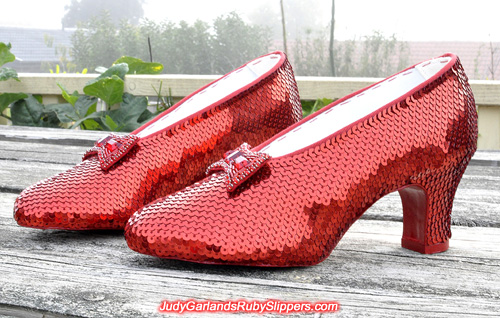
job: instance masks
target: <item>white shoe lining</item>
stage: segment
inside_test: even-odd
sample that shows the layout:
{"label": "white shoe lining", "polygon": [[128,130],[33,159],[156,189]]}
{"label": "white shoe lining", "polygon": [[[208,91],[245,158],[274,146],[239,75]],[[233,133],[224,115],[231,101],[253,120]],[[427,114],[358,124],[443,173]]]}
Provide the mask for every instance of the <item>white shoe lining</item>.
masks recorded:
{"label": "white shoe lining", "polygon": [[255,60],[241,68],[228,74],[220,80],[216,82],[194,95],[189,99],[161,118],[142,130],[137,135],[140,137],[145,137],[163,129],[207,107],[249,84],[269,71],[279,63],[280,59],[280,54],[270,54]]}
{"label": "white shoe lining", "polygon": [[451,59],[450,57],[443,57],[424,62],[409,70],[391,77],[371,88],[346,100],[340,104],[321,114],[305,122],[291,131],[285,134],[260,150],[274,157],[282,156],[304,148],[317,142],[338,131],[384,106],[405,94],[431,77],[441,70]]}

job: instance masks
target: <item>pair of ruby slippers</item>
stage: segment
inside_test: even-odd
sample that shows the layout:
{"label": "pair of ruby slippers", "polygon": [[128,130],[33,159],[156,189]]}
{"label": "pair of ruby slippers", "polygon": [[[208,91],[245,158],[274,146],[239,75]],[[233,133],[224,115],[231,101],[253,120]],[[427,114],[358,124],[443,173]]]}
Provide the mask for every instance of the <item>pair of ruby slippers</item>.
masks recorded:
{"label": "pair of ruby slippers", "polygon": [[450,217],[454,195],[462,175],[476,149],[477,139],[477,115],[472,92],[458,58],[450,53],[419,64],[341,99],[302,120],[300,100],[292,69],[284,54],[276,51],[252,61],[192,94],[152,121],[126,136],[111,135],[98,141],[84,156],[83,162],[65,172],[42,181],[24,190],[15,202],[14,216],[18,224],[32,228],[80,230],[101,229],[125,229],[125,237],[130,248],[141,253],[167,258],[204,263],[267,266],[301,266],[319,263],[327,257],[351,225],[375,202],[388,193],[399,191],[403,204],[403,247],[422,253],[433,253],[447,250],[450,236]]}

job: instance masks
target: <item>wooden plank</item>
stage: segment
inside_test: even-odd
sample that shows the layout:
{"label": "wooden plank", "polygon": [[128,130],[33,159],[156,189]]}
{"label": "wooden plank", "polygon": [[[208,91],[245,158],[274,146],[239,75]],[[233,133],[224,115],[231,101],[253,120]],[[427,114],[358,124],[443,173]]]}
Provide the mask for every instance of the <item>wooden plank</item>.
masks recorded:
{"label": "wooden plank", "polygon": [[39,310],[35,310],[31,308],[12,306],[0,304],[0,318],[10,318],[14,317],[31,318],[71,318],[76,316],[72,316],[56,314],[45,311]]}
{"label": "wooden plank", "polygon": [[9,203],[15,196],[3,193],[0,197],[0,252],[0,284],[2,292],[2,304],[45,310],[55,313],[91,317],[154,317],[156,308],[163,299],[175,300],[192,298],[204,300],[253,299],[263,300],[268,299],[316,301],[320,299],[340,301],[343,317],[354,317],[367,312],[376,316],[399,316],[403,313],[413,317],[436,316],[451,317],[476,315],[495,316],[500,308],[500,257],[500,228],[484,228],[453,227],[453,238],[448,252],[432,255],[423,255],[403,249],[400,246],[401,223],[360,220],[349,231],[329,258],[317,266],[284,269],[202,265],[161,259],[138,254],[128,249],[121,233],[116,231],[95,232],[43,231],[18,227],[12,219]]}
{"label": "wooden plank", "polygon": [[17,126],[0,126],[0,141],[23,142],[33,143],[52,144],[68,146],[83,146],[88,147],[92,146],[94,142],[100,138],[109,134],[109,132],[95,131],[83,130],[85,131],[68,129],[44,128]]}
{"label": "wooden plank", "polygon": [[[161,84],[162,88],[162,96],[167,95],[170,87],[173,97],[183,97],[190,94],[199,88],[207,84],[220,77],[220,75],[186,75],[164,74],[162,75],[127,75],[125,79],[124,91],[139,96],[157,96],[155,88],[158,92]],[[0,93],[16,93],[21,92],[34,94],[51,95],[60,95],[61,91],[57,84],[61,83],[69,92],[78,91],[83,94],[83,88],[88,81],[98,76],[100,74],[53,74],[31,73],[19,73],[20,82],[10,81],[0,82]]]}

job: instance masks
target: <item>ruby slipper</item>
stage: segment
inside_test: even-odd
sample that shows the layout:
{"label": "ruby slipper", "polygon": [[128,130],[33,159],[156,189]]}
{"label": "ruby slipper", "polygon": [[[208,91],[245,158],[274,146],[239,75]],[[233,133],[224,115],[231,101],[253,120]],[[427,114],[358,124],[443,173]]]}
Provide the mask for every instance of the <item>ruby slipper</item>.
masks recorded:
{"label": "ruby slipper", "polygon": [[221,157],[225,152],[238,146],[244,141],[259,144],[299,120],[302,115],[300,102],[291,66],[283,53],[276,52],[261,57],[248,63],[193,93],[153,120],[126,136],[111,135],[100,140],[84,155],[83,162],[60,174],[42,181],[24,190],[15,202],[14,217],[19,225],[36,228],[80,230],[91,229],[123,229],[130,215],[147,203],[181,189],[204,177],[207,166]]}
{"label": "ruby slipper", "polygon": [[399,191],[403,202],[403,247],[423,253],[435,253],[447,250],[450,236],[450,217],[454,195],[462,175],[476,149],[477,139],[477,116],[473,96],[460,62],[455,55],[448,54],[419,64],[339,100],[253,149],[244,145],[210,167],[207,178],[141,209],[130,218],[125,230],[125,236],[129,247],[138,252],[160,257],[205,263],[267,266],[301,266],[317,264],[326,258],[352,224],[375,202],[388,193]]}

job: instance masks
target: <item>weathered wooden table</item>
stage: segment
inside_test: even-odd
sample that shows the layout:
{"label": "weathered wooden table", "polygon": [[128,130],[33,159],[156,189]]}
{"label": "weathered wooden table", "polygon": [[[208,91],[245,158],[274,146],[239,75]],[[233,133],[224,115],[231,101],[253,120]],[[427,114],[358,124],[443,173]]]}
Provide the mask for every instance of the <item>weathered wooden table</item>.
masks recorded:
{"label": "weathered wooden table", "polygon": [[[468,168],[457,192],[453,214],[453,236],[448,252],[431,255],[423,255],[401,248],[402,208],[398,194],[388,195],[370,209],[348,232],[328,259],[316,266],[301,268],[259,268],[203,265],[144,256],[129,250],[121,231],[87,232],[50,230],[44,231],[19,227],[12,218],[13,203],[18,193],[32,183],[66,169],[80,161],[82,153],[104,133],[0,126],[0,315],[19,317],[143,317],[162,316],[156,311],[162,300],[194,299],[205,300],[252,299],[261,300],[272,299],[305,301],[334,300],[340,302],[341,310],[338,314],[308,314],[309,317],[329,316],[350,317],[368,316],[445,317],[500,316],[500,152],[478,152]],[[244,316],[261,316],[257,314],[244,314]]]}

